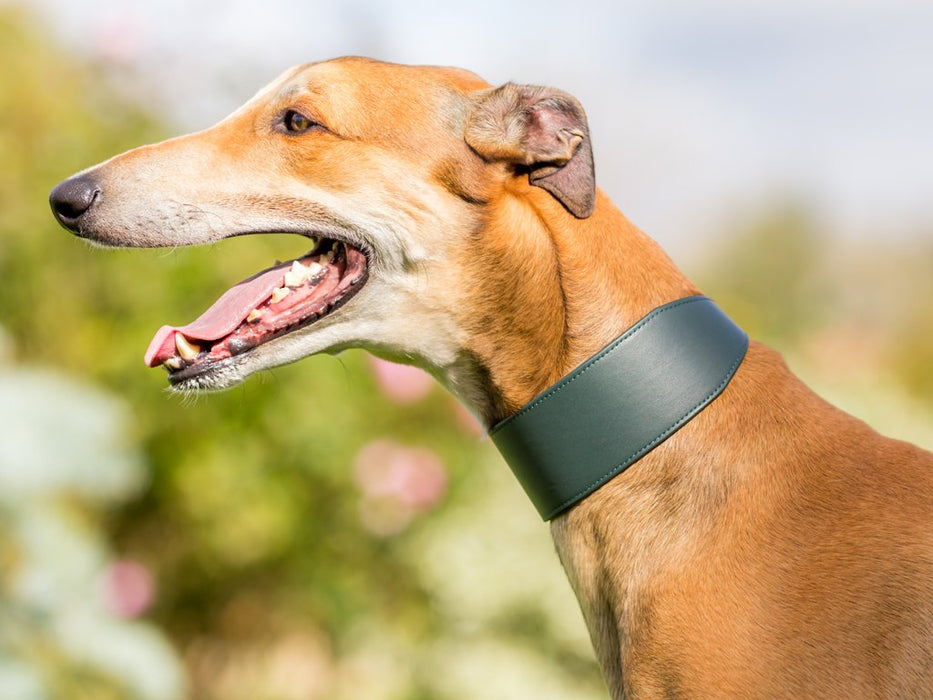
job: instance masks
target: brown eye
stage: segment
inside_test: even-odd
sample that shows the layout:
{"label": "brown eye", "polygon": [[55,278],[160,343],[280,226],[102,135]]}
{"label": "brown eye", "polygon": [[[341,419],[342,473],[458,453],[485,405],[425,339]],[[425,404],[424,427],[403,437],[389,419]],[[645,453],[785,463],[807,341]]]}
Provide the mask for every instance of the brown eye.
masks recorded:
{"label": "brown eye", "polygon": [[318,125],[317,123],[306,117],[302,114],[294,110],[288,110],[283,117],[283,125],[287,131],[295,133],[305,132]]}

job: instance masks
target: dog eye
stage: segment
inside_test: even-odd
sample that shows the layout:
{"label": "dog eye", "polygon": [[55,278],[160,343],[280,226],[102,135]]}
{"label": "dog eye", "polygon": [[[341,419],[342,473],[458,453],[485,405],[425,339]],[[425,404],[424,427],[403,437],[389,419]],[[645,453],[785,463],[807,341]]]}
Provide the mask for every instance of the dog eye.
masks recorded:
{"label": "dog eye", "polygon": [[290,132],[297,133],[304,132],[319,125],[299,112],[292,110],[288,110],[284,115],[283,120],[283,124],[286,130]]}

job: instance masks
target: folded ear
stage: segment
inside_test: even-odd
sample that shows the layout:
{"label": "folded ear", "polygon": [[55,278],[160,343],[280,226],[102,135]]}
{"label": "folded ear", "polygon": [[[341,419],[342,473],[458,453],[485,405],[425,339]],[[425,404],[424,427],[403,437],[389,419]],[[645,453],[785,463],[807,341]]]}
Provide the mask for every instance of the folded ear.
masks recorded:
{"label": "folded ear", "polygon": [[530,183],[549,191],[570,213],[579,218],[591,216],[595,203],[595,176],[590,138],[583,108],[573,96],[557,89],[508,83],[500,87],[477,94],[477,102],[466,126],[465,139],[469,146],[487,161],[503,161],[528,168]]}

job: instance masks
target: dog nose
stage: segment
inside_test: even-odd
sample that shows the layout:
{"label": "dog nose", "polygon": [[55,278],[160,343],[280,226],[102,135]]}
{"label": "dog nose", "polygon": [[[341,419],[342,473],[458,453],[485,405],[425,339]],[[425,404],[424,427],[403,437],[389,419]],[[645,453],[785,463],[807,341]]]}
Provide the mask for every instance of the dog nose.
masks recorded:
{"label": "dog nose", "polygon": [[77,231],[80,218],[89,210],[101,193],[101,188],[93,178],[87,175],[77,175],[60,183],[51,191],[49,200],[53,212],[57,220],[65,227],[73,231]]}

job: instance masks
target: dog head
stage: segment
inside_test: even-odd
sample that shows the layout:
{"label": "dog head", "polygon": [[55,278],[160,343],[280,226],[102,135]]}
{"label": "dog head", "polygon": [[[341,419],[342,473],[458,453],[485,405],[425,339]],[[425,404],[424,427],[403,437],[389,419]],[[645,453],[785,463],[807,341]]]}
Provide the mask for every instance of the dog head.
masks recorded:
{"label": "dog head", "polygon": [[[169,368],[169,381],[180,389],[222,389],[256,372],[315,353],[358,346],[427,368],[476,407],[478,394],[489,391],[488,349],[475,347],[482,324],[513,323],[522,328],[548,322],[547,312],[538,320],[509,316],[521,278],[554,273],[549,242],[528,237],[523,227],[502,220],[524,216],[522,201],[569,220],[590,216],[596,199],[592,156],[584,112],[574,98],[557,90],[508,84],[495,89],[470,72],[447,68],[400,66],[357,58],[347,58],[290,69],[226,119],[207,130],[126,152],[64,181],[51,192],[52,211],[62,224],[84,238],[105,246],[163,247],[199,244],[247,234],[288,233],[309,237],[309,252],[298,260],[270,268],[232,288],[195,322],[179,328],[164,326],[150,345],[146,362]],[[538,308],[554,292],[527,291]]]}

